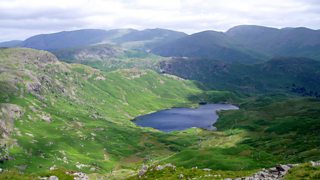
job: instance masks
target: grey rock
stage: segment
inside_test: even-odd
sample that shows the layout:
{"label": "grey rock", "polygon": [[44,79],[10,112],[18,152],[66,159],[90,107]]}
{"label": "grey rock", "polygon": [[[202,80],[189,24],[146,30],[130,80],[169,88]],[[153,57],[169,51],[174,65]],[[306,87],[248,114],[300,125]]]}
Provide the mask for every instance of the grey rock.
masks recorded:
{"label": "grey rock", "polygon": [[141,170],[138,172],[138,176],[140,177],[144,175],[148,170],[148,166],[147,165],[143,165]]}
{"label": "grey rock", "polygon": [[158,171],[164,169],[164,166],[158,165],[155,169]]}
{"label": "grey rock", "polygon": [[50,180],[59,180],[57,176],[51,176],[47,179]]}
{"label": "grey rock", "polygon": [[311,164],[311,166],[316,167],[320,166],[320,162],[316,162],[312,161],[310,162]]}
{"label": "grey rock", "polygon": [[74,177],[75,175],[74,180],[89,180],[89,178],[85,173],[81,172],[80,172],[73,173]]}

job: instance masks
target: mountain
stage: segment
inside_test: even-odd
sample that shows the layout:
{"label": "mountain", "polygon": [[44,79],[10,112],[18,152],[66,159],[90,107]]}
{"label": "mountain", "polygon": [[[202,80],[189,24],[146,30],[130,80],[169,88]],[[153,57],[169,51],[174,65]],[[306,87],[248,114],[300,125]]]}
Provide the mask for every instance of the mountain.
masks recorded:
{"label": "mountain", "polygon": [[205,32],[196,33],[162,45],[153,49],[152,52],[159,55],[169,57],[169,56],[182,57],[205,58],[209,58],[213,59],[229,61],[230,62],[234,61],[249,62],[254,62],[259,60],[255,58],[248,53],[246,53],[244,49],[241,49],[234,46],[232,40],[225,34],[221,32],[211,31],[203,31]]}
{"label": "mountain", "polygon": [[11,41],[1,42],[0,45],[0,47],[8,47],[8,48],[12,47],[16,47],[21,46],[22,41],[18,40],[13,40]]}
{"label": "mountain", "polygon": [[2,45],[0,44],[1,47],[17,46],[37,49],[42,50],[56,51],[57,50],[69,48],[76,48],[83,47],[100,44],[111,44],[133,48],[139,48],[143,49],[152,47],[162,43],[177,39],[186,35],[185,33],[170,30],[162,29],[148,29],[139,31],[132,29],[114,29],[110,30],[92,29],[81,29],[83,30],[68,31],[64,31],[55,33],[47,34],[42,34],[30,37],[25,40],[21,42],[19,41],[5,42],[4,41]]}
{"label": "mountain", "polygon": [[87,29],[72,31],[66,31],[55,33],[37,35],[29,38],[22,42],[18,41],[8,42],[4,42],[0,47],[7,47],[18,46],[32,48],[54,52],[64,49],[84,48],[101,44],[115,45],[125,49],[134,49],[149,52],[166,57],[180,57],[201,58],[231,62],[238,62],[250,64],[268,60],[274,57],[305,57],[317,60],[320,60],[320,30],[314,30],[302,27],[296,28],[286,28],[280,29],[261,26],[249,25],[241,25],[232,28],[225,32],[209,31],[205,31],[189,35],[181,32],[158,28],[154,29],[137,30],[133,29],[114,29],[110,30],[92,29]]}
{"label": "mountain", "polygon": [[149,49],[174,40],[178,39],[187,35],[186,33],[170,30],[157,28],[155,29],[147,29],[139,31],[133,31],[125,35],[114,40],[117,44],[121,44],[130,47],[134,46],[132,47],[138,46],[138,48],[140,43],[145,44],[145,46]]}
{"label": "mountain", "polygon": [[[94,179],[103,178],[117,179],[128,178],[135,179],[139,178],[164,179],[181,177],[192,178],[211,177],[215,175],[220,178],[237,178],[251,175],[260,169],[272,167],[277,164],[309,162],[319,157],[319,133],[320,101],[314,98],[301,98],[289,94],[268,96],[267,94],[245,96],[240,92],[233,92],[214,90],[204,91],[204,85],[167,74],[159,74],[153,71],[134,68],[105,72],[80,64],[69,64],[59,61],[51,52],[22,48],[2,48],[0,52],[0,136],[0,168],[5,170],[0,174],[0,179],[36,179],[40,177],[56,176],[60,179],[73,179],[73,173],[85,173]],[[239,106],[240,110],[219,112],[218,131],[209,131],[197,128],[193,128],[178,132],[166,133],[149,128],[138,127],[130,121],[140,115],[174,107],[196,107],[199,102],[233,103]],[[252,80],[261,78],[255,72],[262,72],[270,76],[266,83],[283,76],[296,83],[295,88],[301,85],[299,79],[318,88],[311,76],[317,81],[319,65],[317,61],[306,59],[280,58],[257,65],[249,65],[234,67],[232,63],[220,62],[215,65],[208,63],[207,67],[215,67],[216,71],[205,71],[206,76],[221,77],[220,85],[234,79]],[[180,70],[188,71],[193,75],[198,64],[191,64],[184,58],[186,66],[181,65]],[[302,75],[307,70],[311,72],[306,80]],[[296,166],[300,172],[304,166]],[[241,72],[249,77],[242,78]]]}
{"label": "mountain", "polygon": [[86,30],[68,31],[61,32],[50,34],[46,34],[38,35],[31,37],[22,42],[22,47],[26,47],[31,48],[43,50],[52,50],[68,48],[77,47],[87,46],[92,44],[96,44],[102,41],[107,38],[109,34],[108,32],[104,30],[92,29],[84,29]]}
{"label": "mountain", "polygon": [[279,29],[260,26],[246,25],[232,27],[226,32],[206,31],[189,35],[156,47],[151,51],[154,53],[163,56],[202,58],[220,60],[230,62],[235,61],[247,63],[250,62],[258,62],[262,60],[267,60],[273,57],[281,56],[300,57],[305,57],[320,60],[320,31],[303,28],[287,28]]}
{"label": "mountain", "polygon": [[160,62],[160,68],[162,72],[172,74],[184,78],[199,81],[214,89],[222,89],[250,93],[261,93],[284,92],[289,92],[293,91],[295,92],[300,88],[304,92],[300,92],[300,95],[309,95],[310,91],[315,96],[320,97],[320,71],[319,73],[320,66],[320,62],[306,58],[300,58],[278,57],[262,63],[251,65],[236,63],[230,63],[223,61],[216,61],[208,59],[180,58],[173,58],[170,60]]}
{"label": "mountain", "polygon": [[235,43],[246,47],[258,52],[266,54],[270,56],[287,56],[306,57],[313,58],[319,60],[320,58],[320,30],[314,30],[302,27],[298,28],[285,28],[281,29],[271,28],[261,26],[244,25],[240,26],[237,26],[230,29],[225,34],[230,37]]}

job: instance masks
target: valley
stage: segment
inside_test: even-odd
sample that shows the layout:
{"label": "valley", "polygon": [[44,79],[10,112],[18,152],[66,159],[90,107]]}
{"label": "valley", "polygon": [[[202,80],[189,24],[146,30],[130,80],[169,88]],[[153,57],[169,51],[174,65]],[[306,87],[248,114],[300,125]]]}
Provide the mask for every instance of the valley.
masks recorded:
{"label": "valley", "polygon": [[[318,39],[289,39],[291,43],[305,41],[305,47],[288,46],[285,42],[276,52],[259,43],[265,39],[251,39],[244,45],[243,39],[254,32],[258,34],[267,31],[277,37],[284,33],[288,33],[289,29],[271,29],[264,27],[249,26],[232,28],[225,33],[221,33],[209,31],[188,35],[184,33],[162,29],[135,30],[131,29],[106,30],[82,30],[40,35],[21,41],[6,42],[0,50],[0,120],[1,146],[0,167],[3,171],[0,175],[0,179],[35,179],[39,177],[56,176],[60,179],[74,179],[73,173],[85,173],[90,179],[186,179],[190,178],[205,179],[218,179],[248,177],[267,168],[278,167],[279,164],[298,164],[287,171],[283,178],[288,179],[305,176],[314,179],[320,177],[318,165],[313,166],[309,161],[319,161],[320,153],[319,127],[320,115],[320,65],[318,57]],[[184,110],[181,117],[167,118],[158,126],[166,126],[178,119],[186,124],[186,116],[196,115],[192,121],[198,121],[202,115],[211,120],[205,125],[211,128],[192,125],[182,128],[173,123],[174,132],[162,132],[161,128],[139,127],[131,120],[163,112],[170,108],[176,115],[178,110]],[[318,30],[291,29],[289,34],[298,31],[317,36]],[[211,105],[232,104],[234,106],[215,112]],[[207,111],[195,112],[204,107],[210,107]]]}

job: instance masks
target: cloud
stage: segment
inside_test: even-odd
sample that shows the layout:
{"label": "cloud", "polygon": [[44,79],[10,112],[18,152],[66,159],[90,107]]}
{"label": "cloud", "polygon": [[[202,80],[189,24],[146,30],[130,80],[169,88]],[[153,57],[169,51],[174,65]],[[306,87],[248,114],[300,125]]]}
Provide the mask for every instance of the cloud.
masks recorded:
{"label": "cloud", "polygon": [[85,28],[101,28],[105,29],[120,28],[134,28],[141,29],[158,27],[183,31],[188,33],[192,33],[209,29],[224,31],[233,26],[243,24],[252,24],[276,27],[292,27],[303,26],[316,29],[319,29],[320,23],[320,3],[316,0],[245,0],[163,0],[159,1],[155,0],[121,0],[117,1],[111,0],[57,0],[53,1],[33,0],[0,0],[0,41],[15,39],[24,39],[32,35],[40,33],[48,33],[65,30],[71,30]]}

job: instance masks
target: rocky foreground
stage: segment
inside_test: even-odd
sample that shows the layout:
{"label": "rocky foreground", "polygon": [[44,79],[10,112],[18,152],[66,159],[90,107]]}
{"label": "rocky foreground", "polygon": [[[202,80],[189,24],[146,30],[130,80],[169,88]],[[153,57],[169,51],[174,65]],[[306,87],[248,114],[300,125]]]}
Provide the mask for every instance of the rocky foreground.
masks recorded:
{"label": "rocky foreground", "polygon": [[[290,169],[301,165],[302,164],[289,164],[281,165],[281,164],[271,168],[265,169],[263,169],[250,176],[235,178],[225,178],[221,176],[222,175],[216,173],[212,170],[207,168],[202,169],[198,169],[197,167],[192,168],[192,173],[199,173],[199,171],[203,171],[205,173],[191,177],[190,178],[190,173],[186,174],[182,172],[177,173],[177,167],[169,163],[169,164],[153,166],[151,167],[144,165],[142,167],[138,172],[137,176],[135,177],[138,179],[153,179],[155,174],[161,175],[158,179],[165,179],[167,178],[161,176],[167,174],[165,172],[171,172],[172,174],[176,174],[178,175],[173,178],[176,179],[186,179],[190,180],[203,179],[213,179],[236,180],[282,180],[289,171]],[[320,167],[320,161],[316,162],[312,161],[310,163],[311,167]],[[172,180],[172,177],[168,178]]]}

